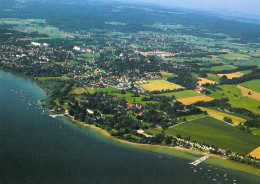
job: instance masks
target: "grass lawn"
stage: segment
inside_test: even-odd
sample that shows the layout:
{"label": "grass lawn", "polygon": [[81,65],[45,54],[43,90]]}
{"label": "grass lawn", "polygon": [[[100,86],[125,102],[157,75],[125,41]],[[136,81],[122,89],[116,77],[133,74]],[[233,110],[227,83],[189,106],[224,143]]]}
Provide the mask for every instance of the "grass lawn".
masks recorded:
{"label": "grass lawn", "polygon": [[240,85],[247,88],[260,93],[260,79],[255,79],[257,80],[253,80],[251,81],[245,82],[241,84]]}
{"label": "grass lawn", "polygon": [[162,79],[163,80],[153,80],[147,81],[150,83],[140,85],[142,88],[148,91],[153,91],[160,90],[158,91],[170,89],[171,90],[176,89],[183,88],[182,86],[172,83],[171,83],[167,81]]}
{"label": "grass lawn", "polygon": [[202,94],[197,92],[193,90],[183,90],[185,91],[174,92],[159,94],[157,95],[159,96],[163,96],[172,97],[170,96],[174,95],[176,99],[185,98],[190,97],[203,96]]}
{"label": "grass lawn", "polygon": [[234,125],[239,125],[240,123],[242,124],[247,120],[233,115],[227,114],[229,113],[221,112],[217,111],[203,107],[199,107],[201,110],[206,111],[207,111],[210,116],[212,116],[217,119],[223,120],[224,116],[225,117],[231,118]]}
{"label": "grass lawn", "polygon": [[243,154],[247,154],[253,150],[260,145],[260,137],[252,134],[247,133],[220,121],[208,116],[203,118],[192,121],[182,124],[178,126],[172,127],[166,131],[166,134],[175,136],[179,133],[182,137],[186,137],[190,136],[191,140],[195,140],[198,142],[203,142],[210,145],[218,146],[219,148],[228,149]]}
{"label": "grass lawn", "polygon": [[260,102],[250,98],[242,95],[241,90],[235,85],[221,85],[217,86],[219,87],[223,90],[216,90],[215,92],[210,90],[211,94],[209,95],[210,97],[218,99],[223,98],[229,98],[229,102],[233,107],[237,107],[244,108],[248,109],[256,113],[260,114],[260,109],[258,109],[258,106],[260,106]]}

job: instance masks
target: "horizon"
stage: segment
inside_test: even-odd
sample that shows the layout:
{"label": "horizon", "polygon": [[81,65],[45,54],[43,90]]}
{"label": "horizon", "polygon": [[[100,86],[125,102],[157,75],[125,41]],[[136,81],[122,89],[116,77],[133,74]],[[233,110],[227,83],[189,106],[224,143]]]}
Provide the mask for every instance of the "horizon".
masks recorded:
{"label": "horizon", "polygon": [[127,2],[144,3],[161,5],[162,6],[172,7],[176,7],[188,9],[207,11],[213,13],[218,13],[223,14],[232,13],[240,16],[249,15],[255,15],[259,16],[259,17],[253,17],[256,18],[260,18],[260,12],[259,10],[260,6],[260,1],[256,0],[244,1],[246,0],[229,0],[231,1],[220,0],[216,1],[212,0],[177,0],[173,2],[174,1],[168,0],[137,0],[133,1],[125,0],[118,0],[116,1]]}

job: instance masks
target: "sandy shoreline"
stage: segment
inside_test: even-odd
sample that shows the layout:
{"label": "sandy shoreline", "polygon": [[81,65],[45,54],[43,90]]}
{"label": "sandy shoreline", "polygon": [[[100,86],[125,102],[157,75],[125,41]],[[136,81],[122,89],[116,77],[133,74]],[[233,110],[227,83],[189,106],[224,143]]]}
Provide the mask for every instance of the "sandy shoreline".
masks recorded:
{"label": "sandy shoreline", "polygon": [[[84,123],[73,119],[67,115],[64,116],[70,121],[76,124],[81,127],[90,128],[104,136],[109,139],[123,144],[141,149],[173,156],[187,159],[191,161],[192,161],[196,160],[185,156],[185,155],[192,154],[194,158],[195,157],[201,157],[206,155],[210,155],[212,157],[205,162],[209,164],[210,165],[215,165],[229,169],[234,170],[240,171],[251,174],[260,176],[260,170],[249,165],[243,164],[228,160],[218,155],[207,153],[200,151],[185,148],[179,147],[173,147],[157,145],[147,144],[135,143],[124,140],[119,139],[112,136],[106,131],[100,128],[93,125],[87,124]],[[173,151],[178,151],[179,153],[175,154],[177,153]],[[184,156],[181,156],[181,154],[184,154]]]}

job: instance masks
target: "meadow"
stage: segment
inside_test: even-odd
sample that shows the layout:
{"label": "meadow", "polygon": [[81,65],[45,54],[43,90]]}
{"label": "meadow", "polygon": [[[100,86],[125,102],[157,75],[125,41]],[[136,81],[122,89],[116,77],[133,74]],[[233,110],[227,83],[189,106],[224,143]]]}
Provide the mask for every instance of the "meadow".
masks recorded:
{"label": "meadow", "polygon": [[252,90],[260,93],[260,79],[255,79],[257,80],[253,80],[246,82],[245,82],[241,84],[240,85]]}
{"label": "meadow", "polygon": [[243,154],[247,154],[256,148],[260,145],[260,137],[254,135],[240,130],[237,128],[229,125],[211,117],[208,116],[203,118],[192,121],[187,122],[183,124],[170,128],[166,130],[166,134],[170,136],[175,136],[179,134],[183,137],[191,137],[191,140],[195,140],[198,142],[203,142],[207,144],[217,146],[217,147],[229,150]]}
{"label": "meadow", "polygon": [[209,94],[210,97],[218,99],[224,98],[228,98],[229,99],[229,103],[234,107],[245,108],[251,110],[252,112],[260,114],[260,109],[258,108],[260,105],[259,101],[257,101],[248,97],[242,95],[241,90],[235,85],[221,85],[217,86],[219,87],[223,90],[218,90],[214,91],[210,90],[211,94]]}
{"label": "meadow", "polygon": [[183,88],[182,86],[172,83],[169,82],[165,80],[161,79],[162,80],[151,80],[147,81],[150,83],[140,85],[140,88],[141,86],[144,90],[151,91],[155,91],[159,90],[159,91],[163,90],[167,90],[167,89],[171,90]]}
{"label": "meadow", "polygon": [[246,120],[247,119],[243,119],[243,118],[228,114],[229,113],[221,112],[217,111],[203,107],[198,107],[203,111],[207,111],[208,114],[213,117],[217,119],[222,120],[225,118],[223,117],[227,117],[231,119],[232,119],[233,124],[235,125],[239,125],[240,123],[243,124]]}

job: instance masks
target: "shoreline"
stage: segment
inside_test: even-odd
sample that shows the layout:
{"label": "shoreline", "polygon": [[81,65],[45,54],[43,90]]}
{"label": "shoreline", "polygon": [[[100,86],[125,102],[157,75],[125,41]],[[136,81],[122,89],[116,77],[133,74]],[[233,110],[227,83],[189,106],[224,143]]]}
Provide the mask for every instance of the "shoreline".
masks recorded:
{"label": "shoreline", "polygon": [[[206,155],[210,155],[212,159],[208,159],[205,163],[213,165],[213,164],[227,169],[239,171],[258,176],[260,176],[260,169],[253,167],[252,166],[240,163],[229,160],[218,155],[213,154],[191,149],[180,147],[172,147],[159,145],[145,144],[131,142],[114,137],[111,135],[105,130],[101,128],[94,125],[86,124],[82,122],[75,120],[68,115],[67,115],[63,113],[59,113],[61,114],[70,122],[79,126],[86,128],[90,128],[99,133],[106,138],[111,140],[125,145],[132,146],[136,148],[148,151],[159,153],[166,155],[169,155],[186,159],[194,162],[194,158],[190,158],[197,156],[201,157]],[[4,70],[0,68],[1,71],[8,72],[23,78],[28,79],[47,94],[47,92],[36,83],[35,84],[33,79],[29,77],[25,77],[9,70],[9,71]],[[225,164],[225,166],[221,165],[220,161],[225,162],[229,162]],[[188,154],[192,154],[194,156],[192,156]]]}
{"label": "shoreline", "polygon": [[[260,169],[258,169],[249,165],[244,164],[232,161],[215,154],[207,153],[195,150],[179,147],[172,147],[159,145],[145,144],[131,142],[114,137],[107,132],[107,131],[95,126],[95,125],[86,124],[83,122],[78,121],[73,119],[67,115],[64,115],[69,121],[75,124],[84,128],[88,128],[92,129],[96,132],[109,139],[118,143],[119,143],[139,149],[153,152],[160,153],[166,155],[170,155],[176,157],[183,158],[191,161],[195,161],[193,159],[186,157],[188,156],[192,157],[188,154],[192,154],[194,158],[196,156],[197,156],[201,157],[206,155],[210,155],[210,157],[205,163],[209,165],[213,165],[232,170],[234,170],[258,176],[260,176]],[[223,165],[224,163],[222,162],[227,162]]]}

